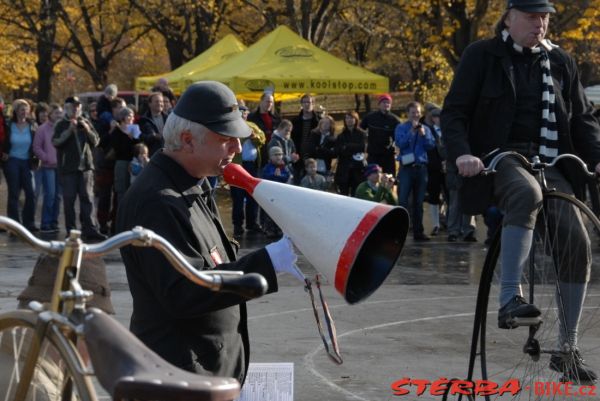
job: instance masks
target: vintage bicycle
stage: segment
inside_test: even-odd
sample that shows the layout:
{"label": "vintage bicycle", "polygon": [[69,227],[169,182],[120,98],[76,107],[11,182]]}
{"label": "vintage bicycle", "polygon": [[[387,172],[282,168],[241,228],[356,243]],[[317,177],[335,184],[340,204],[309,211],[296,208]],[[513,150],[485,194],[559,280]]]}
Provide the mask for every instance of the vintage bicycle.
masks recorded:
{"label": "vintage bicycle", "polygon": [[127,245],[158,248],[180,273],[195,283],[214,291],[232,292],[249,299],[263,295],[267,289],[266,280],[260,274],[212,270],[197,270],[165,239],[152,231],[138,227],[96,244],[86,244],[81,241],[79,231],[73,230],[65,241],[45,241],[38,239],[16,221],[0,215],[0,226],[38,251],[60,257],[50,303],[46,305],[34,301],[29,304],[29,309],[11,311],[0,314],[0,352],[2,372],[0,379],[0,401],[46,400],[67,401],[71,400],[96,401],[98,386],[102,386],[114,400],[201,400],[222,401],[238,398],[240,386],[236,379],[200,376],[174,367],[158,356],[113,318],[96,308],[88,308],[85,303],[92,298],[92,292],[83,289],[77,279],[82,259],[100,257],[111,251]]}
{"label": "vintage bicycle", "polygon": [[[517,379],[521,390],[518,394],[479,394],[479,398],[520,400],[573,399],[575,391],[581,397],[593,389],[593,383],[577,377],[575,365],[585,360],[585,365],[600,373],[600,283],[598,262],[600,258],[600,221],[586,204],[572,195],[558,191],[547,184],[545,172],[549,168],[569,163],[570,167],[581,171],[581,177],[596,184],[596,176],[588,171],[586,164],[577,156],[569,154],[559,155],[550,163],[544,163],[536,156],[530,161],[519,153],[509,151],[496,154],[482,174],[493,174],[503,158],[515,158],[531,173],[535,175],[542,189],[543,201],[534,232],[534,240],[528,263],[523,272],[522,284],[525,298],[541,310],[541,317],[513,319],[511,330],[499,329],[496,321],[500,283],[500,232],[496,233],[489,247],[480,278],[470,351],[467,381],[491,381],[500,387],[512,379]],[[569,316],[569,303],[564,284],[581,278],[583,266],[582,255],[592,258],[591,273],[588,278],[581,316]],[[578,340],[576,346],[568,341],[566,319],[578,319]],[[558,222],[565,219],[572,222],[567,230],[557,230]],[[476,399],[478,394],[452,396],[456,399]],[[584,233],[575,228],[584,226]],[[591,189],[598,190],[594,184]]]}

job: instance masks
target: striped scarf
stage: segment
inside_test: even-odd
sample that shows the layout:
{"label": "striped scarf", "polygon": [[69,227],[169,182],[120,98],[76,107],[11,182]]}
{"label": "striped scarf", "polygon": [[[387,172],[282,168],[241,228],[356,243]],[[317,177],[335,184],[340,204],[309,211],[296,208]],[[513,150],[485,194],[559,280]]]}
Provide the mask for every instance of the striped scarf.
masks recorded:
{"label": "striped scarf", "polygon": [[540,134],[540,141],[539,154],[542,161],[549,162],[553,160],[558,154],[558,136],[555,109],[555,93],[550,68],[550,62],[548,52],[558,47],[545,38],[540,44],[540,46],[532,48],[525,48],[515,43],[505,29],[502,33],[502,40],[512,46],[515,51],[524,54],[541,54],[542,82],[542,118]]}

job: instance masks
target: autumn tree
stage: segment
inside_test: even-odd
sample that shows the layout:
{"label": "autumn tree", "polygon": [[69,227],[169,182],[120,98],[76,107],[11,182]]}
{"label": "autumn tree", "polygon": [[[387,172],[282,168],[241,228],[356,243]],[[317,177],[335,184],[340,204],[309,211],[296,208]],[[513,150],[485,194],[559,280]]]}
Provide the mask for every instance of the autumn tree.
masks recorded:
{"label": "autumn tree", "polygon": [[8,92],[16,91],[24,87],[34,86],[37,79],[36,62],[37,57],[35,52],[24,49],[19,42],[12,39],[14,36],[12,32],[12,27],[5,26],[0,32],[0,39],[4,45],[0,49],[0,92],[4,95],[5,101]]}
{"label": "autumn tree", "polygon": [[448,84],[451,71],[440,49],[441,38],[432,33],[426,6],[409,12],[397,3],[391,4],[375,0],[358,3],[346,1],[340,9],[340,20],[336,25],[332,39],[337,45],[336,49],[349,61],[362,66],[374,72],[387,76],[390,80],[390,87],[392,91],[404,90],[413,92],[418,100],[439,100]]}
{"label": "autumn tree", "polygon": [[[349,1],[342,4],[338,13],[338,19],[334,29],[330,30],[329,41],[336,44],[331,50],[338,52],[340,57],[355,65],[360,66],[383,75],[389,71],[381,61],[386,57],[386,48],[385,38],[389,36],[389,29],[380,22],[387,20],[387,7],[377,2],[365,2],[361,4]],[[363,101],[368,112],[371,108],[369,95],[355,95],[355,109],[359,110]],[[394,76],[390,76],[390,86],[394,88],[399,78],[397,72]]]}
{"label": "autumn tree", "polygon": [[551,20],[551,36],[563,47],[570,51],[578,62],[581,80],[584,86],[594,85],[600,83],[600,26],[598,22],[600,19],[600,0],[591,0],[580,2],[568,3],[557,5],[558,9],[558,15]]}
{"label": "autumn tree", "polygon": [[[164,69],[168,57],[171,68],[175,68],[206,49],[227,33],[234,32],[247,44],[251,44],[281,24],[289,26],[301,36],[329,52],[352,63],[389,77],[392,90],[410,89],[421,100],[441,100],[463,51],[471,42],[491,35],[495,23],[505,9],[506,1],[475,0],[303,0],[54,0],[0,0],[0,35],[4,44],[0,52],[0,86],[5,90],[36,91],[38,100],[50,100],[52,76],[63,80],[70,76],[78,77],[70,82],[70,90],[74,92],[77,81],[88,87],[88,78],[81,79],[82,74],[88,74],[93,86],[101,89],[108,81],[108,74],[121,82],[132,82],[135,75],[145,71],[153,73]],[[600,81],[600,29],[598,25],[600,0],[576,0],[556,3],[557,13],[552,15],[549,37],[577,59],[584,84]]]}
{"label": "autumn tree", "polygon": [[[41,101],[48,101],[51,93],[51,80],[54,72],[54,68],[64,54],[59,50],[57,51],[56,41],[59,0],[28,1],[0,0],[0,21],[5,27],[10,28],[5,34],[9,42],[8,49],[5,45],[3,51],[11,51],[8,55],[9,59],[4,61],[20,59],[23,64],[14,66],[7,70],[20,69],[22,73],[26,73],[28,64],[26,55],[36,53],[35,69],[36,75],[29,74],[29,78],[37,82],[37,99]],[[23,79],[27,78],[22,74],[16,82],[23,83]]]}
{"label": "autumn tree", "polygon": [[231,0],[215,0],[210,2],[187,0],[129,0],[129,4],[135,8],[145,19],[147,27],[159,33],[164,39],[172,70],[176,68],[207,49],[215,43],[229,11]]}
{"label": "autumn tree", "polygon": [[324,47],[325,41],[330,25],[335,21],[340,4],[340,0],[285,0],[285,12],[289,25],[304,38],[316,45],[320,47]]}
{"label": "autumn tree", "polygon": [[68,42],[64,45],[66,49],[65,56],[74,64],[89,74],[95,87],[101,90],[108,82],[108,71],[111,63],[115,57],[133,45],[142,37],[148,33],[149,28],[143,24],[134,12],[134,7],[129,3],[116,0],[72,0],[70,1],[59,1],[58,12],[59,19],[64,25],[69,34]]}
{"label": "autumn tree", "polygon": [[282,1],[270,0],[237,0],[243,9],[238,9],[227,22],[227,26],[239,36],[252,42],[281,25],[285,25],[310,42],[328,51],[331,43],[329,39],[329,30],[339,17],[338,13],[342,0],[286,0]]}

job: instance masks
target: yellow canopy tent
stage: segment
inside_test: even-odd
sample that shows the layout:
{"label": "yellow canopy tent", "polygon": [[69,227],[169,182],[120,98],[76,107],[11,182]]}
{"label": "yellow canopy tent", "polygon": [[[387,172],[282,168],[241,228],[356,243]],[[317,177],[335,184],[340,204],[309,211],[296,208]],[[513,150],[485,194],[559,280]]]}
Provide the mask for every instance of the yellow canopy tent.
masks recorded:
{"label": "yellow canopy tent", "polygon": [[185,87],[198,80],[215,80],[226,84],[240,97],[253,100],[259,97],[265,89],[273,90],[277,100],[298,96],[303,93],[344,94],[363,94],[387,92],[389,87],[388,78],[370,72],[363,68],[352,65],[330,54],[305,40],[285,26],[281,26],[251,46],[245,51],[210,69],[197,72],[184,78]]}
{"label": "yellow canopy tent", "polygon": [[209,69],[221,63],[235,55],[245,50],[246,46],[233,34],[229,34],[205,51],[191,60],[174,70],[164,74],[153,76],[137,77],[135,81],[135,89],[139,91],[149,91],[156,83],[159,78],[165,78],[168,82],[175,94],[181,94],[189,84],[186,78],[198,72]]}

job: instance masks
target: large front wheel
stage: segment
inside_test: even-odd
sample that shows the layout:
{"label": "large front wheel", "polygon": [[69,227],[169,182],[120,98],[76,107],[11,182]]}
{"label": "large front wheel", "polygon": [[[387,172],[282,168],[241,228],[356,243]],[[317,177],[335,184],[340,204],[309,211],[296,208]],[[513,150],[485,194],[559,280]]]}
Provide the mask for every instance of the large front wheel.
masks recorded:
{"label": "large front wheel", "polygon": [[[538,217],[530,259],[523,272],[522,285],[523,295],[529,302],[533,302],[542,312],[540,325],[526,325],[509,330],[498,328],[497,317],[499,302],[501,268],[499,238],[491,245],[482,276],[478,301],[479,336],[474,333],[475,342],[479,338],[479,350],[472,349],[471,364],[473,379],[491,380],[501,386],[516,378],[521,389],[518,394],[490,395],[485,399],[538,400],[562,400],[573,399],[574,394],[584,396],[591,382],[581,375],[582,367],[600,373],[600,281],[597,264],[600,257],[600,223],[594,214],[581,202],[568,195],[557,193],[549,193],[544,196],[544,205]],[[475,370],[479,358],[481,377]]]}
{"label": "large front wheel", "polygon": [[[32,379],[29,383],[25,401],[96,401],[95,395],[91,381],[88,377],[79,373],[78,368],[79,363],[76,348],[60,332],[49,327],[41,344]],[[10,401],[15,399],[16,390],[21,380],[21,374],[27,354],[31,346],[38,315],[31,311],[21,310],[0,314],[0,401]]]}

